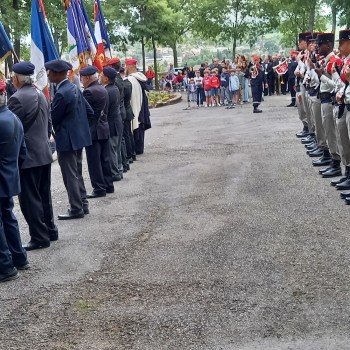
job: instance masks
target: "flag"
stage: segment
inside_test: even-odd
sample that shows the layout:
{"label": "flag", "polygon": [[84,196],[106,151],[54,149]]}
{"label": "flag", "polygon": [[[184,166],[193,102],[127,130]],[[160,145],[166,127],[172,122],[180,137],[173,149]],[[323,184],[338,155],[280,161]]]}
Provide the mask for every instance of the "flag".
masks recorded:
{"label": "flag", "polygon": [[44,90],[48,83],[46,71],[44,64],[48,61],[59,58],[59,54],[54,42],[47,20],[44,7],[43,0],[32,0],[31,13],[31,61],[35,66],[35,84],[40,90]]}
{"label": "flag", "polygon": [[278,65],[273,67],[274,70],[280,75],[285,75],[283,74],[287,73],[288,69],[288,64],[287,60],[285,60]]}
{"label": "flag", "polygon": [[0,61],[4,60],[11,52],[12,51],[13,47],[3,26],[0,20]]}
{"label": "flag", "polygon": [[100,0],[95,0],[94,5],[94,12],[95,32],[95,36],[97,43],[97,55],[102,63],[104,63],[111,58],[110,43],[108,35],[104,17],[101,6]]}
{"label": "flag", "polygon": [[69,60],[73,67],[73,70],[77,72],[81,68],[89,64],[93,64],[96,54],[96,48],[94,35],[91,29],[91,25],[88,20],[83,2],[80,0],[64,0],[67,16],[67,29],[69,52]]}

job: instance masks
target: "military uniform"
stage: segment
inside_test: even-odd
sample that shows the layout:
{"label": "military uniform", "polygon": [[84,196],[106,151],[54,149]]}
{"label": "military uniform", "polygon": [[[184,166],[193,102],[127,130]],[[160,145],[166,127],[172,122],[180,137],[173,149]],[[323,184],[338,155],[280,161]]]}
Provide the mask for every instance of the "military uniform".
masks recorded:
{"label": "military uniform", "polygon": [[[263,89],[263,88],[266,83],[266,76],[263,68],[260,63],[256,63],[255,65],[251,65],[250,70],[251,86],[253,101],[253,113],[259,113],[263,112],[257,107],[260,105],[262,99]],[[259,60],[259,56],[254,56],[254,61],[256,62]]]}

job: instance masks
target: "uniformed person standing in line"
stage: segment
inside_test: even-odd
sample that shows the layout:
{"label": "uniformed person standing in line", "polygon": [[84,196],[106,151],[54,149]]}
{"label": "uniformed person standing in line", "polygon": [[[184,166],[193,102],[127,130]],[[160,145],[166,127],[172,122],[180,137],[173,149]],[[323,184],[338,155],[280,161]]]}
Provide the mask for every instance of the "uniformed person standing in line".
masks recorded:
{"label": "uniformed person standing in line", "polygon": [[316,43],[317,43],[319,54],[325,58],[320,63],[320,67],[314,69],[320,80],[320,90],[319,94],[321,103],[321,108],[323,124],[326,135],[328,146],[332,161],[329,167],[320,171],[323,177],[332,177],[341,175],[340,158],[337,141],[339,137],[333,114],[332,94],[331,93],[334,89],[335,85],[331,78],[331,68],[330,59],[335,56],[333,51],[334,45],[334,33],[323,33],[317,35]]}
{"label": "uniformed person standing in line", "polygon": [[117,177],[121,178],[123,171],[117,165],[122,164],[121,155],[121,145],[123,134],[123,123],[120,112],[120,93],[118,88],[115,83],[117,72],[114,68],[110,67],[105,67],[102,72],[100,76],[100,83],[104,86],[108,93],[109,106],[108,107],[108,121],[110,133],[109,144],[110,142],[111,158],[111,166],[113,181],[117,181]]}
{"label": "uniformed person standing in line", "polygon": [[257,107],[261,104],[263,89],[263,88],[266,84],[266,76],[262,66],[261,65],[259,56],[255,55],[254,57],[253,55],[253,65],[251,65],[250,70],[251,86],[253,101],[253,113],[260,113],[263,111]]}
{"label": "uniformed person standing in line", "polygon": [[45,66],[50,82],[56,84],[56,92],[51,105],[51,114],[53,127],[55,134],[56,145],[58,160],[60,166],[65,187],[67,191],[69,200],[70,208],[66,214],[59,215],[57,219],[64,220],[83,218],[85,214],[89,214],[88,204],[85,187],[82,174],[82,148],[91,145],[91,137],[89,127],[87,114],[93,114],[93,111],[84,98],[80,90],[72,83],[67,79],[67,72],[72,69],[72,65],[66,61],[60,60],[53,60],[45,63]]}
{"label": "uniformed person standing in line", "polygon": [[0,282],[4,282],[13,280],[19,277],[18,270],[25,270],[29,268],[26,252],[22,246],[17,219],[13,213],[14,202],[12,197],[16,195],[20,192],[20,183],[19,170],[26,156],[26,150],[24,140],[24,134],[22,125],[18,118],[11,112],[8,109],[6,105],[6,83],[0,79]]}
{"label": "uniformed person standing in line", "polygon": [[88,117],[92,141],[92,145],[86,148],[87,160],[91,183],[93,190],[91,194],[87,195],[88,198],[104,197],[108,193],[114,193],[114,188],[112,176],[110,153],[109,135],[108,112],[108,107],[109,103],[107,90],[98,82],[97,68],[94,66],[88,66],[80,70],[81,80],[84,87],[83,95],[94,111],[94,115]]}
{"label": "uniformed person standing in line", "polygon": [[[339,133],[340,141],[339,149],[340,149],[342,156],[342,161],[345,166],[345,172],[344,176],[337,180],[333,180],[331,184],[340,190],[350,190],[350,120],[350,114],[348,118],[346,106],[344,103],[345,92],[349,84],[345,76],[344,72],[350,65],[350,29],[339,31],[339,46],[340,56],[344,58],[340,67],[337,62],[334,62],[332,68],[332,78],[336,85],[335,91],[336,97],[336,102],[334,112]],[[342,193],[342,197],[346,199],[346,203],[350,205],[350,193],[346,192],[347,193]]]}
{"label": "uniformed person standing in line", "polygon": [[49,137],[51,136],[52,126],[50,112],[50,107],[47,98],[38,90],[33,86],[31,76],[34,74],[35,66],[29,62],[24,61],[13,65],[13,83],[17,90],[11,97],[8,104],[10,110],[19,117],[23,126],[27,151],[27,157],[20,170],[21,190],[19,197],[19,201],[21,210],[28,225],[31,238],[30,242],[25,246],[25,250],[31,250],[49,247],[51,241],[56,241],[58,238],[58,230],[54,223],[51,195],[51,164],[53,160],[51,148],[49,144]]}
{"label": "uniformed person standing in line", "polygon": [[296,107],[296,92],[295,88],[296,82],[295,71],[298,65],[296,61],[296,56],[298,52],[293,50],[290,54],[290,61],[288,64],[288,73],[287,71],[288,77],[288,85],[291,96],[291,103],[286,107]]}
{"label": "uniformed person standing in line", "polygon": [[299,138],[308,136],[311,128],[310,122],[308,119],[305,108],[303,100],[306,91],[303,82],[306,71],[305,60],[305,56],[307,48],[307,36],[312,34],[309,32],[305,32],[303,33],[299,33],[298,38],[299,38],[298,43],[298,47],[300,52],[296,58],[298,65],[295,71],[295,75],[297,79],[296,82],[296,101],[298,109],[299,118],[303,124],[303,130],[295,135]]}

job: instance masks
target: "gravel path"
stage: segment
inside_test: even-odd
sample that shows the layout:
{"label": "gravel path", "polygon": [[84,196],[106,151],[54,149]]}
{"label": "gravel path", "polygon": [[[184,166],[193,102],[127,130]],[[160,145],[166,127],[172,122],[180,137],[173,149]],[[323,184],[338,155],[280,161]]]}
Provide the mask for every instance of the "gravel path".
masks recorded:
{"label": "gravel path", "polygon": [[[269,97],[262,107],[265,113],[253,115],[251,105],[231,110],[212,108],[184,111],[185,103],[152,110],[153,129],[148,132],[146,154],[140,157],[121,183],[116,183],[116,193],[105,198],[91,200],[91,214],[82,220],[59,222],[60,240],[45,250],[29,253],[32,270],[21,273],[20,280],[0,285],[0,350],[122,350],[129,349],[152,350],[288,350],[341,350],[350,348],[349,260],[350,256],[349,211],[327,179],[320,178],[295,134],[301,127],[295,108],[284,108],[289,101],[288,97]],[[67,200],[57,162],[53,166],[53,198],[55,214],[65,211]],[[24,241],[28,240],[25,223],[16,206]],[[85,165],[86,186],[91,189]]]}

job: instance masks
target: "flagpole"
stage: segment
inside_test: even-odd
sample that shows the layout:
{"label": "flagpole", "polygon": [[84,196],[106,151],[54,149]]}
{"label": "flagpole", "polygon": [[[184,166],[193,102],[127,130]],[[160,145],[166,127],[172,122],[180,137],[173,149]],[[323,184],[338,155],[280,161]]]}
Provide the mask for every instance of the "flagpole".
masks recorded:
{"label": "flagpole", "polygon": [[16,63],[20,62],[20,61],[15,51],[13,50],[15,49],[11,49],[11,51],[17,62]]}

